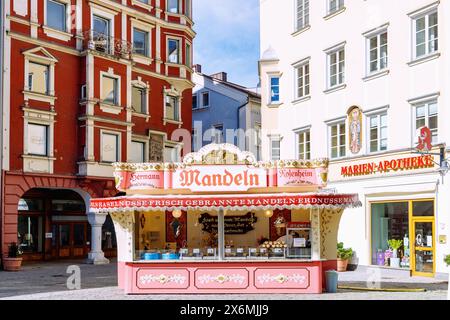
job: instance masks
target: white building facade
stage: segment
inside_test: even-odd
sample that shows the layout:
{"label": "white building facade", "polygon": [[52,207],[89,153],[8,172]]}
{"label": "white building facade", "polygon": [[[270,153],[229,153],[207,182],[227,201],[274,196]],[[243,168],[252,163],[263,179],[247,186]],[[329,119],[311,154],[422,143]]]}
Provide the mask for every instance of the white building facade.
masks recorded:
{"label": "white building facade", "polygon": [[[402,240],[403,244],[399,251],[399,262],[391,258],[392,268],[420,276],[437,276],[449,272],[443,260],[450,251],[448,236],[450,229],[450,180],[442,180],[439,170],[441,148],[450,142],[450,127],[447,122],[450,117],[450,54],[450,34],[448,24],[450,20],[450,3],[446,1],[420,0],[400,1],[376,0],[322,0],[318,1],[298,0],[260,0],[261,38],[261,55],[260,66],[262,109],[262,152],[264,160],[330,158],[329,186],[340,192],[358,192],[364,207],[346,211],[340,225],[339,240],[356,251],[353,264],[383,268],[387,266],[388,240]],[[417,130],[428,126],[432,135],[433,150],[429,156],[415,153]]]}

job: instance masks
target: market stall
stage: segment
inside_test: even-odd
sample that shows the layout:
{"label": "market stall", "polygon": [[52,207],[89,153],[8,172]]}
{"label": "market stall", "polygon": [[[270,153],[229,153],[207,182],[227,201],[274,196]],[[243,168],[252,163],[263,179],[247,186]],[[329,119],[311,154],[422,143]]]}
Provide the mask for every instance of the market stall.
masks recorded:
{"label": "market stall", "polygon": [[98,214],[110,214],[115,224],[118,247],[119,286],[128,294],[168,293],[321,293],[324,283],[324,271],[336,268],[336,247],[339,222],[344,209],[361,205],[356,194],[341,194],[325,189],[327,180],[328,160],[257,162],[253,155],[228,144],[218,145],[213,144],[205,147],[197,153],[188,154],[181,163],[115,164],[116,188],[127,193],[123,197],[91,200],[91,210]]}

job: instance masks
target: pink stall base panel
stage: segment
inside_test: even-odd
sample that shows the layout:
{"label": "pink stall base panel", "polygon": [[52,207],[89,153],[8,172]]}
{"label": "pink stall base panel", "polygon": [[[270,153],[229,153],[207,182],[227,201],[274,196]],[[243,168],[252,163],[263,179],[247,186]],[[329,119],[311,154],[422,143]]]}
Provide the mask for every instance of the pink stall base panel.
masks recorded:
{"label": "pink stall base panel", "polygon": [[140,264],[132,263],[127,263],[124,268],[119,269],[126,274],[118,277],[124,280],[123,288],[127,294],[208,294],[247,293],[251,294],[260,293],[322,293],[322,262],[300,263],[274,263],[267,262],[231,262],[225,263],[221,262],[199,263],[192,262],[184,264],[176,263],[144,263]]}

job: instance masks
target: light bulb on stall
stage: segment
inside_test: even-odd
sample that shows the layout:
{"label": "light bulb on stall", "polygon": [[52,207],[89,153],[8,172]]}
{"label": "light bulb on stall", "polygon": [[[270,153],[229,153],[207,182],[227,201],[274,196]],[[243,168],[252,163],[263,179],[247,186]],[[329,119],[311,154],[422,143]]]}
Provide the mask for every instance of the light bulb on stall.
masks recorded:
{"label": "light bulb on stall", "polygon": [[265,216],[268,218],[271,218],[273,215],[273,210],[266,210],[265,212]]}
{"label": "light bulb on stall", "polygon": [[177,219],[181,217],[182,215],[182,211],[180,210],[175,210],[172,212],[172,216]]}

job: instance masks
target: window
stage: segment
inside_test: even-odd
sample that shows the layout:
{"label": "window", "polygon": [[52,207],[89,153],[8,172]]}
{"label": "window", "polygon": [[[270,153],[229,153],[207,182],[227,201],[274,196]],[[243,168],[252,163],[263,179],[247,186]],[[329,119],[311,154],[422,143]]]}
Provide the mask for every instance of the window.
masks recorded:
{"label": "window", "polygon": [[192,101],[192,107],[193,109],[197,109],[198,107],[198,99],[196,93],[194,96],[193,94]]}
{"label": "window", "polygon": [[192,0],[185,0],[185,15],[190,18],[192,17]]}
{"label": "window", "polygon": [[300,30],[308,26],[309,24],[309,0],[296,0],[297,11],[296,12],[296,25],[295,27],[296,31]]}
{"label": "window", "polygon": [[145,56],[149,56],[149,40],[148,42],[149,37],[149,33],[135,28],[133,30],[133,51],[135,54],[139,54]]}
{"label": "window", "polygon": [[186,65],[186,66],[190,67],[192,66],[191,55],[191,46],[190,44],[186,44],[186,60],[185,58],[186,62],[185,61]]}
{"label": "window", "polygon": [[167,4],[168,6],[167,11],[171,13],[179,13],[179,0],[167,0]]}
{"label": "window", "polygon": [[119,136],[118,134],[108,133],[103,132],[101,138],[101,160],[102,162],[111,163],[118,162],[120,161],[119,152]]}
{"label": "window", "polygon": [[174,96],[167,95],[166,98],[166,119],[177,121],[179,121],[179,98]]}
{"label": "window", "polygon": [[147,113],[146,106],[146,101],[147,97],[145,88],[134,86],[132,86],[132,106],[134,111],[138,113],[143,113],[141,114]]}
{"label": "window", "polygon": [[386,69],[388,66],[388,35],[387,30],[377,35],[368,38],[368,69],[369,73],[380,71]]}
{"label": "window", "polygon": [[414,56],[415,58],[419,58],[426,55],[434,53],[438,51],[438,15],[437,11],[434,11],[418,18],[414,19],[414,37],[415,41]]}
{"label": "window", "polygon": [[341,48],[337,50],[328,54],[328,68],[329,76],[328,87],[331,88],[343,84],[345,80],[345,48]]}
{"label": "window", "polygon": [[103,102],[117,105],[118,103],[118,79],[107,76],[102,76],[102,93],[101,98]]}
{"label": "window", "polygon": [[44,216],[40,214],[31,214],[19,213],[18,218],[17,232],[18,238],[18,242],[21,249],[24,253],[42,253],[44,249]]}
{"label": "window", "polygon": [[48,65],[41,64],[30,61],[28,67],[28,86],[29,90],[33,92],[45,94],[49,94],[49,69],[50,69]]}
{"label": "window", "polygon": [[179,161],[178,152],[178,148],[174,147],[175,146],[165,146],[164,151],[164,161],[167,162],[177,162]]}
{"label": "window", "polygon": [[328,0],[328,13],[331,14],[340,10],[344,8],[344,0]]}
{"label": "window", "polygon": [[213,143],[219,144],[224,142],[224,130],[223,125],[215,125],[213,128],[212,144]]}
{"label": "window", "polygon": [[373,152],[386,151],[387,149],[387,119],[387,113],[381,113],[383,114],[374,115],[369,117],[369,140],[370,152],[373,153]]}
{"label": "window", "polygon": [[66,4],[57,1],[51,0],[47,0],[47,11],[46,15],[47,19],[46,25],[50,27],[61,31],[65,31],[67,30],[66,23]]}
{"label": "window", "polygon": [[297,133],[298,149],[298,159],[306,160],[310,160],[311,158],[311,147],[310,130],[306,130],[306,131],[299,132]]}
{"label": "window", "polygon": [[261,131],[261,125],[259,124],[255,124],[254,129],[254,136],[255,150],[255,154],[256,158],[258,161],[261,160],[261,151],[262,146]]}
{"label": "window", "polygon": [[271,147],[270,151],[271,153],[270,157],[272,161],[280,160],[281,158],[281,139],[278,137],[272,137],[270,143],[270,147]]}
{"label": "window", "polygon": [[133,141],[131,143],[131,155],[130,162],[133,163],[144,163],[145,161],[145,151],[144,153],[145,147],[145,142]]}
{"label": "window", "polygon": [[207,108],[205,107],[209,107],[209,92],[205,92],[203,93],[202,94],[202,107]]}
{"label": "window", "polygon": [[438,142],[438,108],[437,101],[435,100],[430,102],[418,105],[415,106],[415,128],[414,132],[421,127],[426,126],[431,130],[432,134],[432,143],[435,144]]}
{"label": "window", "polygon": [[180,40],[170,39],[168,41],[168,60],[170,63],[179,64],[180,62],[180,55],[179,48]]}
{"label": "window", "polygon": [[33,155],[44,156],[48,156],[49,151],[48,144],[48,135],[49,127],[46,125],[28,123],[27,129],[28,129],[27,133],[28,137],[28,154]]}
{"label": "window", "polygon": [[94,15],[93,18],[93,39],[95,43],[95,50],[108,53],[110,50],[110,20],[105,18]]}
{"label": "window", "polygon": [[344,157],[346,156],[346,129],[345,122],[340,123],[336,124],[330,126],[330,138],[331,154],[331,158],[334,159]]}
{"label": "window", "polygon": [[280,78],[277,76],[272,76],[274,77],[270,77],[270,103],[279,103],[280,101]]}
{"label": "window", "polygon": [[308,63],[295,67],[296,79],[296,97],[297,99],[305,97],[309,95],[310,93],[310,70],[309,61]]}

